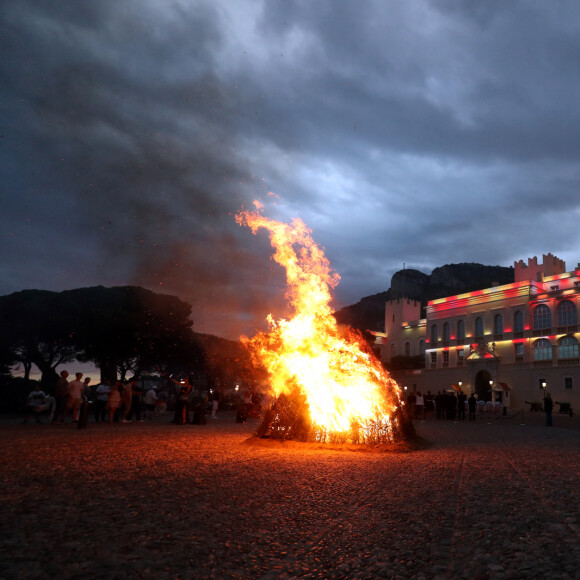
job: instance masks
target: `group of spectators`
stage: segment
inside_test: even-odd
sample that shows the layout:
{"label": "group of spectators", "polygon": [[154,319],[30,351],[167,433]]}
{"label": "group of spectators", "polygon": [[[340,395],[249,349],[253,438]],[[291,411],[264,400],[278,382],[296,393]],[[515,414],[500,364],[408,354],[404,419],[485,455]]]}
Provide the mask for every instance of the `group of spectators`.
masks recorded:
{"label": "group of spectators", "polygon": [[126,383],[119,381],[103,381],[88,396],[89,402],[93,403],[95,422],[110,422],[119,421],[125,423],[135,420],[141,422],[145,419],[153,419],[166,410],[168,396],[166,392],[161,392],[157,386],[152,387],[144,393],[141,385],[138,380],[134,379]]}
{"label": "group of spectators", "polygon": [[434,395],[429,390],[425,396],[420,392],[407,394],[407,403],[410,416],[415,419],[424,420],[429,419],[434,417],[437,420],[465,420],[466,408],[467,406],[469,420],[475,420],[475,416],[477,401],[473,393],[468,399],[466,394],[462,391],[457,392],[439,391]]}
{"label": "group of spectators", "polygon": [[24,424],[34,416],[36,422],[41,422],[40,418],[40,414],[45,411],[49,411],[49,422],[54,423],[59,422],[64,423],[65,419],[70,412],[74,422],[78,422],[82,403],[89,388],[90,378],[88,377],[83,380],[83,373],[77,372],[74,380],[68,381],[68,371],[62,371],[56,385],[54,396],[48,394],[39,388],[35,388],[28,396],[25,409]]}
{"label": "group of spectators", "polygon": [[206,424],[208,410],[211,410],[211,419],[218,419],[217,414],[222,396],[220,391],[211,389],[208,394],[204,392],[194,391],[192,386],[188,378],[177,380],[170,375],[168,379],[176,385],[176,397],[174,417],[172,423],[180,425],[189,424]]}
{"label": "group of spectators", "polygon": [[133,379],[125,383],[118,381],[104,381],[92,388],[90,376],[83,379],[83,373],[77,372],[73,381],[68,381],[69,373],[63,369],[58,379],[53,396],[37,387],[28,395],[23,423],[33,418],[40,424],[42,412],[48,412],[48,423],[64,423],[71,415],[73,423],[78,423],[82,418],[82,412],[87,413],[91,403],[95,421],[111,423],[115,421],[127,423],[133,420],[140,421],[144,418],[152,419],[167,408],[168,394],[154,387],[143,393],[143,389],[138,380]]}

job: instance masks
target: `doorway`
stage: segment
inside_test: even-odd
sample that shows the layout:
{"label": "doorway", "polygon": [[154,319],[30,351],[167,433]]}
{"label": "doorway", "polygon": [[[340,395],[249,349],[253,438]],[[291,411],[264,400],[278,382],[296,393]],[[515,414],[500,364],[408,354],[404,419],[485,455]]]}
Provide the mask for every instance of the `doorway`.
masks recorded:
{"label": "doorway", "polygon": [[492,379],[491,374],[487,371],[483,370],[478,372],[475,378],[475,392],[477,396],[478,400],[486,402],[491,400],[491,396],[490,381]]}

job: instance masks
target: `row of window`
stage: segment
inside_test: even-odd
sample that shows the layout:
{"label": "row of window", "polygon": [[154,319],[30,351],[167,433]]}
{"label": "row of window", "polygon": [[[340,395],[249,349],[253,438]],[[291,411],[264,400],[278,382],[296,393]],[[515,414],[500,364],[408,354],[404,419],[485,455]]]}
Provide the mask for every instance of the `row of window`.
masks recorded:
{"label": "row of window", "polygon": [[[559,360],[574,359],[580,359],[580,354],[579,343],[575,337],[571,336],[564,336],[557,342],[557,355]],[[533,355],[534,361],[552,360],[553,356],[553,346],[549,339],[537,339],[533,344]],[[516,357],[523,357],[524,353],[524,344],[520,342],[514,344],[515,354]],[[456,349],[458,363],[464,360],[464,348]],[[405,356],[410,356],[410,342],[405,342]],[[449,362],[449,351],[443,351],[443,362]],[[436,350],[431,353],[432,364],[436,361]],[[423,349],[420,350],[423,354]]]}
{"label": "row of window", "polygon": [[[572,336],[565,336],[560,339],[557,344],[558,354],[558,359],[575,359],[579,358],[579,347],[577,339]],[[553,355],[552,343],[547,339],[539,339],[533,343],[534,360],[551,360]]]}
{"label": "row of window", "polygon": [[[556,311],[557,319],[557,326],[562,326],[577,325],[577,311],[574,302],[568,300],[564,300],[558,304]],[[540,304],[533,310],[533,321],[534,329],[546,329],[551,328],[551,313],[548,306],[544,304]]]}
{"label": "row of window", "polygon": [[[577,311],[574,302],[567,300],[563,300],[558,305],[556,311],[557,323],[557,327],[572,326],[577,324]],[[551,312],[548,306],[544,304],[540,304],[533,309],[533,330],[546,330],[552,328]],[[513,313],[513,333],[524,332],[524,315],[523,311],[519,310]],[[504,331],[504,319],[502,314],[495,314],[493,321],[493,335],[501,335]],[[484,318],[480,316],[475,319],[474,326],[474,338],[482,338],[484,335]],[[466,338],[464,320],[458,320],[456,327],[456,339],[461,340]],[[451,334],[451,327],[449,322],[444,322],[442,329],[442,341],[449,341]],[[433,345],[438,342],[438,328],[436,324],[431,325],[430,341]]]}

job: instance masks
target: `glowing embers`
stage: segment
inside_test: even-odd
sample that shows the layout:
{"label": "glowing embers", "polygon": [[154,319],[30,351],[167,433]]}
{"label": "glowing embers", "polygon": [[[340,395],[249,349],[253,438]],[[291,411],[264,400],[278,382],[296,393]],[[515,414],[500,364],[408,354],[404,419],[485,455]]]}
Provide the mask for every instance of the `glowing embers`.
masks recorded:
{"label": "glowing embers", "polygon": [[[393,431],[393,423],[388,416],[378,413],[375,417],[366,419],[361,422],[352,419],[350,424],[341,429],[329,429],[313,421],[305,392],[296,386],[291,393],[283,393],[278,396],[273,404],[266,412],[257,432],[257,436],[283,440],[289,439],[299,441],[338,444],[350,443],[355,444],[380,445],[397,441],[406,438],[401,434]],[[412,427],[401,420],[402,427],[407,429],[409,433]]]}
{"label": "glowing embers", "polygon": [[275,251],[273,259],[285,268],[288,288],[287,295],[294,315],[288,320],[268,318],[270,330],[245,341],[256,364],[266,369],[275,401],[265,416],[259,431],[262,435],[275,438],[329,442],[386,443],[404,438],[402,425],[400,389],[373,354],[360,334],[350,329],[339,329],[330,309],[331,289],[338,284],[339,276],[332,271],[323,251],[312,239],[310,231],[300,219],[286,224],[267,219],[258,212],[242,212],[236,216],[237,223],[250,227],[254,233],[261,228],[269,230],[271,243]]}

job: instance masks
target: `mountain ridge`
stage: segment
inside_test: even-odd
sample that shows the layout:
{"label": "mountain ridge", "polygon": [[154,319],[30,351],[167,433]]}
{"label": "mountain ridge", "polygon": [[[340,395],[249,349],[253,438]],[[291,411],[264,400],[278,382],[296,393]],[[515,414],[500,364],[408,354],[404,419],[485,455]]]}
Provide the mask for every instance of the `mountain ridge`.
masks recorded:
{"label": "mountain ridge", "polygon": [[406,269],[398,271],[392,276],[390,288],[386,291],[364,297],[357,303],[342,308],[334,313],[337,323],[350,326],[364,332],[369,330],[374,331],[384,331],[385,301],[403,297],[408,298],[421,302],[423,313],[428,301],[491,287],[495,284],[500,285],[508,284],[514,282],[514,271],[513,267],[483,265],[478,263],[460,263],[456,264],[448,264],[435,268],[430,275],[414,269]]}

